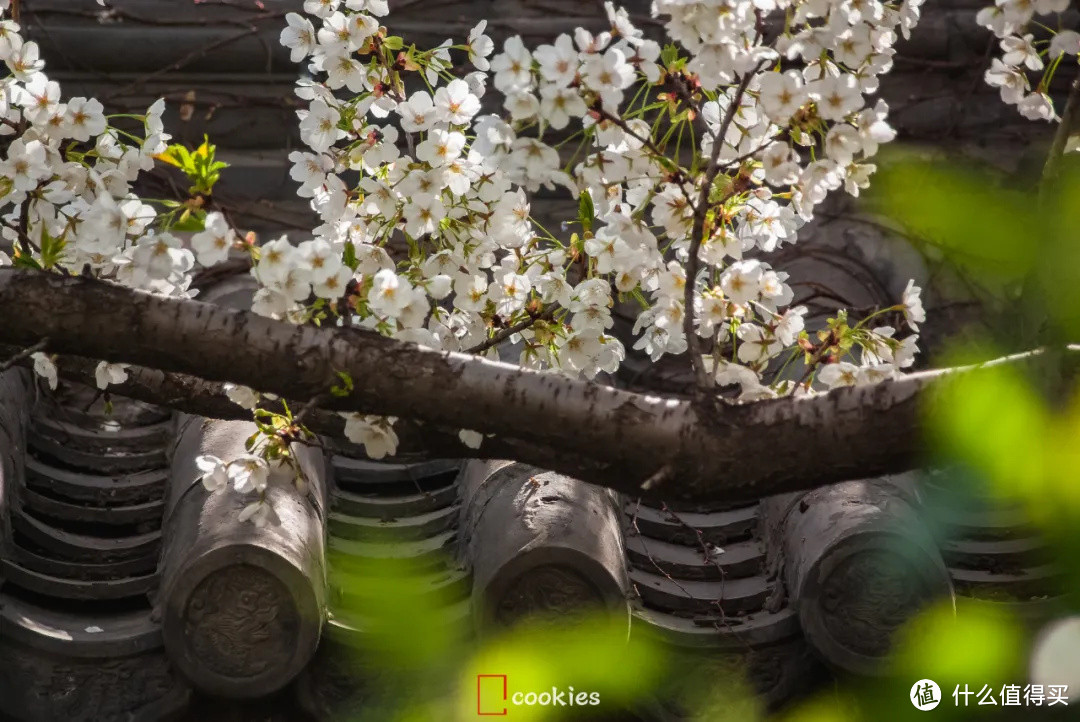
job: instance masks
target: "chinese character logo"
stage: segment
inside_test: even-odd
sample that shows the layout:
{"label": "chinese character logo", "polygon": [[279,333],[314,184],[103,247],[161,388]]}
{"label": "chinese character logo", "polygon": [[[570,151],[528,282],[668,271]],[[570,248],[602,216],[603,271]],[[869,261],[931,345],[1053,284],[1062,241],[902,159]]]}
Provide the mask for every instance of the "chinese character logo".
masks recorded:
{"label": "chinese character logo", "polygon": [[926,678],[915,683],[911,689],[910,698],[914,706],[921,711],[928,711],[937,707],[941,701],[941,691],[938,685],[933,681]]}

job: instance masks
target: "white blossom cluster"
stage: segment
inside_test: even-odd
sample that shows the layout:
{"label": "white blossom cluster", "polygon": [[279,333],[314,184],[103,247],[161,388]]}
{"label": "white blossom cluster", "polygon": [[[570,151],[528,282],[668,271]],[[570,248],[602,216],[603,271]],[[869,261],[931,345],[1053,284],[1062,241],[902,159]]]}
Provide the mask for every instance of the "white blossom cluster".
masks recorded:
{"label": "white blossom cluster", "polygon": [[[124,116],[142,128],[139,136],[113,126],[98,99],[82,97],[62,98],[60,85],[46,76],[38,45],[21,37],[19,24],[3,17],[10,5],[9,0],[0,0],[0,58],[9,72],[0,85],[0,140],[5,146],[0,163],[0,236],[13,255],[0,251],[0,265],[16,265],[71,274],[88,273],[135,288],[168,295],[186,295],[194,259],[177,238],[154,227],[158,212],[132,192],[131,185],[141,171],[149,170],[169,138],[162,128],[163,99],[153,104],[144,116]],[[125,380],[125,365],[101,363],[96,371],[99,388]],[[52,387],[56,387],[56,367],[51,358],[40,352],[33,354],[34,367]]]}
{"label": "white blossom cluster", "polygon": [[[256,308],[267,315],[302,320],[322,306],[310,298],[333,299],[352,284],[351,323],[440,349],[475,350],[506,327],[524,326],[510,339],[522,342],[521,365],[591,376],[616,370],[626,353],[610,332],[615,300],[636,299],[643,307],[634,330],[636,347],[653,357],[684,352],[686,266],[698,200],[717,134],[725,131],[715,159],[722,170],[707,201],[715,206],[703,231],[693,294],[695,329],[717,361],[733,345],[736,360],[759,380],[776,357],[790,352],[803,327],[804,308],[788,308],[793,291],[761,256],[795,241],[797,230],[830,191],[842,188],[857,196],[875,168],[867,159],[894,136],[883,100],[868,101],[891,64],[898,32],[907,35],[918,19],[918,2],[656,0],[654,13],[665,17],[672,55],[636,28],[625,11],[606,3],[611,30],[596,34],[580,29],[531,50],[515,35],[496,54],[481,22],[461,46],[448,40],[432,51],[387,54],[383,3],[319,0],[306,3],[307,17],[292,13],[280,39],[319,81],[302,80],[297,91],[311,106],[300,114],[302,138],[310,149],[292,153],[293,175],[323,221],[312,240],[294,246],[284,239],[263,246],[255,274],[263,285]],[[596,225],[570,238],[553,236],[532,220],[529,193],[557,185],[587,196]],[[648,88],[673,96],[685,111],[670,123],[693,135],[696,116],[707,129],[688,164],[646,119]],[[915,347],[867,327],[861,363],[881,366],[874,378],[886,378],[912,357],[891,352]],[[373,417],[350,417],[351,437],[377,437],[372,446],[393,450],[392,429]],[[504,96],[502,115],[480,115],[480,100],[490,82]],[[582,138],[577,162],[564,166],[557,148],[571,132]],[[448,73],[455,52],[474,69],[460,78]],[[407,260],[395,260],[386,249],[395,239],[409,250]],[[407,71],[425,87],[407,92]]]}
{"label": "white blossom cluster", "polygon": [[[1015,106],[1024,117],[1033,120],[1056,121],[1060,119],[1047,90],[1053,77],[1063,63],[1075,64],[1080,54],[1080,32],[1063,27],[1060,14],[1069,9],[1071,0],[996,0],[994,5],[981,9],[976,16],[978,24],[991,30],[999,40],[1000,56],[993,57],[991,67],[985,72],[985,82],[998,90],[1004,103]],[[1070,139],[1068,151],[1080,149],[1080,137]],[[1058,15],[1058,22],[1043,16]]]}

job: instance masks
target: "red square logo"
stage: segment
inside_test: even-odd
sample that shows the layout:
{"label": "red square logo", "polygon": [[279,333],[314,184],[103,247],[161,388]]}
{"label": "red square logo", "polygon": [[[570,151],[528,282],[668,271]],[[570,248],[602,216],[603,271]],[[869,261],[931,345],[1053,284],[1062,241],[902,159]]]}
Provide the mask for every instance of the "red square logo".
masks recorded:
{"label": "red square logo", "polygon": [[508,714],[506,704],[508,685],[506,675],[478,674],[477,679],[477,715],[482,716],[504,716]]}

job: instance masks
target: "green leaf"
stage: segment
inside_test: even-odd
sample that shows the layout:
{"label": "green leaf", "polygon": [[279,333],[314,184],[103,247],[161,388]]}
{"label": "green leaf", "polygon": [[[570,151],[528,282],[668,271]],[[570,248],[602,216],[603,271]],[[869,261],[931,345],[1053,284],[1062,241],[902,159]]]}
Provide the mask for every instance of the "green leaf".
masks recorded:
{"label": "green leaf", "polygon": [[661,56],[662,65],[666,67],[675,63],[679,56],[678,48],[674,44],[670,43],[663,48]]}
{"label": "green leaf", "polygon": [[585,232],[591,232],[595,218],[595,210],[591,195],[588,191],[582,191],[579,196],[579,219]]}
{"label": "green leaf", "polygon": [[12,265],[17,268],[24,268],[38,270],[43,270],[40,263],[28,253],[19,253],[12,258]]}
{"label": "green leaf", "polygon": [[40,232],[39,244],[41,251],[41,263],[43,267],[47,269],[56,266],[62,258],[63,252],[66,246],[66,240],[62,236],[57,238],[52,237],[47,231],[43,223]]}
{"label": "green leaf", "polygon": [[171,144],[164,152],[154,156],[156,159],[179,168],[187,174],[193,166],[190,152],[182,144]]}
{"label": "green leaf", "polygon": [[346,242],[343,257],[343,263],[353,271],[357,270],[359,263],[356,253],[355,246],[351,243]]}
{"label": "green leaf", "polygon": [[333,386],[331,390],[332,395],[339,397],[344,397],[350,395],[354,388],[354,384],[350,375],[346,372],[338,371],[337,375],[341,381],[341,384]]}
{"label": "green leaf", "polygon": [[205,224],[206,212],[201,209],[193,209],[189,208],[184,211],[177,220],[171,226],[171,230],[186,232],[198,232],[205,229]]}

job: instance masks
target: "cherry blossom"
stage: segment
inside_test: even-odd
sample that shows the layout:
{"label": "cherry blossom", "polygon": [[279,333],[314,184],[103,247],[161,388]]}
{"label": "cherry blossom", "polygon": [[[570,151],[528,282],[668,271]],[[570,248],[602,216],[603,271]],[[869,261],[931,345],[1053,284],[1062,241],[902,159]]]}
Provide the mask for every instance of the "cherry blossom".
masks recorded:
{"label": "cherry blossom", "polygon": [[227,464],[217,457],[212,455],[202,455],[195,458],[196,468],[202,473],[200,479],[202,484],[207,491],[212,492],[223,490],[227,487],[229,479],[227,471]]}
{"label": "cherry blossom", "polygon": [[[12,23],[0,25],[0,56],[12,72],[9,106],[0,109],[14,123],[1,162],[0,212],[12,214],[29,201],[29,234],[63,233],[68,244],[57,271],[83,273],[155,293],[190,296],[194,273],[235,256],[251,258],[255,312],[289,322],[349,325],[432,348],[499,355],[498,340],[517,345],[517,362],[528,368],[589,378],[619,372],[630,347],[654,360],[688,352],[705,369],[704,382],[741,401],[818,392],[839,384],[877,382],[913,365],[918,337],[867,324],[853,332],[843,354],[804,360],[807,374],[777,371],[816,337],[784,271],[769,255],[798,242],[801,229],[831,193],[857,194],[871,182],[876,152],[896,136],[876,87],[895,57],[893,44],[918,22],[920,0],[845,2],[766,0],[718,5],[711,0],[654,0],[653,13],[666,35],[662,44],[647,38],[624,9],[605,2],[609,27],[564,34],[533,49],[513,35],[497,51],[482,21],[463,39],[421,49],[392,35],[386,0],[305,0],[302,13],[287,13],[279,40],[299,66],[297,124],[303,146],[290,153],[290,176],[319,219],[311,231],[266,239],[244,234],[216,207],[169,205],[134,195],[132,185],[168,146],[160,101],[142,114],[142,137],[114,128],[94,98],[68,98]],[[1074,55],[1080,42],[1062,29],[1048,45],[1025,27],[1055,0],[1027,4],[1008,1],[979,16],[999,34],[1003,51],[986,78],[1030,117],[1057,118],[1042,86],[1025,75],[1057,56]],[[246,455],[199,465],[206,488],[257,494],[241,514],[254,524],[274,523],[269,491],[281,466],[297,473],[278,430],[297,423],[290,410],[249,388],[229,385],[230,400],[281,422],[262,425]],[[374,459],[394,455],[398,444],[393,418],[344,413],[346,436]],[[547,229],[534,220],[533,194],[542,189],[577,198],[578,215]],[[890,311],[903,313],[905,333],[926,320],[918,287],[911,283]],[[616,336],[615,316],[635,307],[631,333]],[[55,364],[35,353],[34,368],[55,384]],[[461,429],[460,443],[475,449],[484,436]],[[190,235],[175,226],[183,213],[197,225]],[[104,385],[121,382],[120,371],[107,370]]]}

